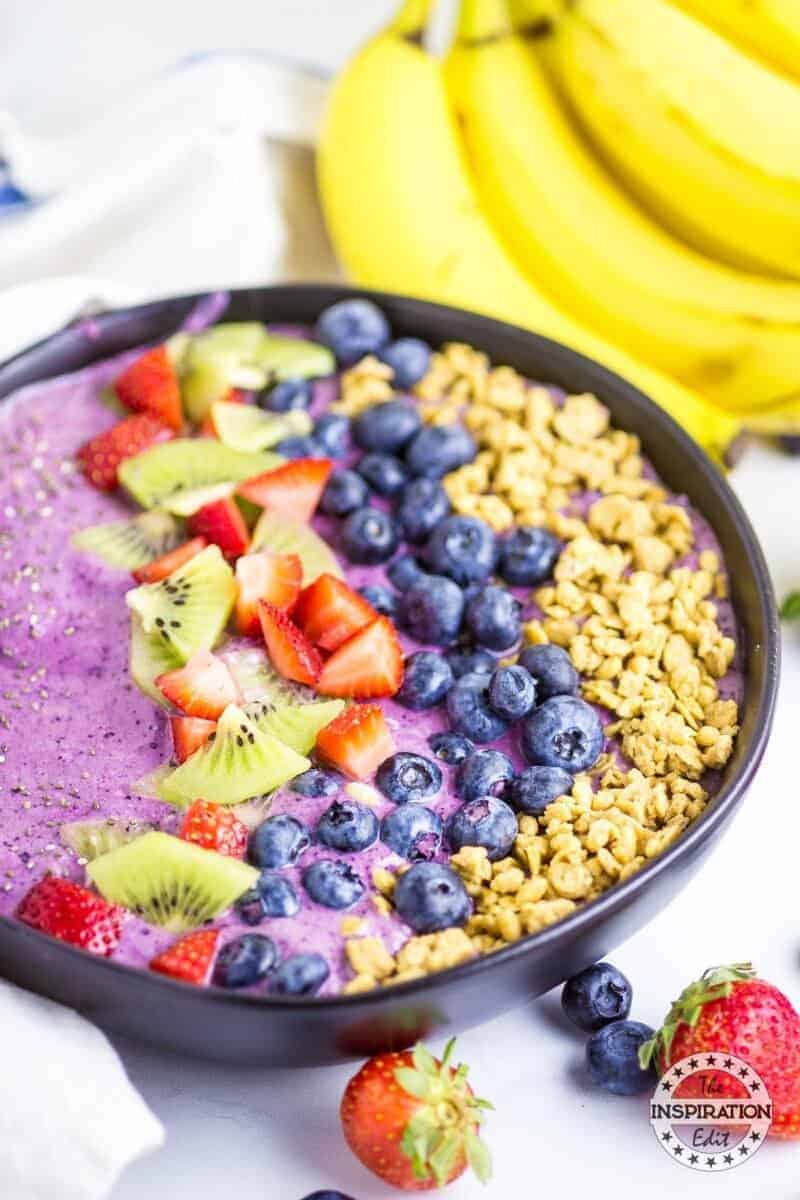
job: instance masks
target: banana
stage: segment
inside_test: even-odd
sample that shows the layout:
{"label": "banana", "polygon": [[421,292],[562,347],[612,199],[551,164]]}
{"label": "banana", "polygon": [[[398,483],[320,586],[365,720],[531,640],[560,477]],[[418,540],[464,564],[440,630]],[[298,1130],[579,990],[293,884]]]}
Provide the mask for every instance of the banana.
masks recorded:
{"label": "banana", "polygon": [[358,283],[470,309],[526,327],[576,349],[630,380],[669,412],[713,457],[722,458],[741,429],[741,422],[660,373],[645,366],[573,321],[521,275],[496,237],[482,211],[461,150],[439,63],[422,49],[420,42],[431,0],[407,0],[396,19],[349,61],[333,86],[323,120],[318,156],[318,179],[323,208],[331,238],[348,273]]}
{"label": "banana", "polygon": [[506,0],[462,0],[456,39],[445,62],[445,77],[483,206],[524,273],[580,321],[728,409],[742,412],[800,392],[800,284],[749,277],[703,257],[662,231],[617,186],[589,152],[563,112],[537,59],[510,27]]}
{"label": "banana", "polygon": [[772,67],[796,79],[800,79],[800,5],[797,0],[673,0],[676,4]]}
{"label": "banana", "polygon": [[[533,27],[541,34],[536,43],[592,141],[629,188],[673,232],[706,253],[747,269],[800,278],[800,86],[757,62],[703,24],[661,0],[563,0],[561,13]],[[532,19],[542,14],[539,0],[527,4]]]}

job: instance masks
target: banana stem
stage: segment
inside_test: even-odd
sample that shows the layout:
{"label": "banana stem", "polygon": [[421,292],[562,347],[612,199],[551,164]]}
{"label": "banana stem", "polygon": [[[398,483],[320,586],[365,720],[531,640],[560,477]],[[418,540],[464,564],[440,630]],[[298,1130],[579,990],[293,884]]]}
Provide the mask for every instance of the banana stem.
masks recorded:
{"label": "banana stem", "polygon": [[467,45],[492,41],[511,33],[512,29],[508,0],[461,0],[456,27],[456,42]]}
{"label": "banana stem", "polygon": [[421,40],[427,26],[431,12],[437,0],[404,0],[400,8],[388,26],[388,31],[411,41]]}
{"label": "banana stem", "polygon": [[565,0],[509,0],[509,8],[512,27],[514,32],[524,35],[539,32],[562,14],[565,4]]}

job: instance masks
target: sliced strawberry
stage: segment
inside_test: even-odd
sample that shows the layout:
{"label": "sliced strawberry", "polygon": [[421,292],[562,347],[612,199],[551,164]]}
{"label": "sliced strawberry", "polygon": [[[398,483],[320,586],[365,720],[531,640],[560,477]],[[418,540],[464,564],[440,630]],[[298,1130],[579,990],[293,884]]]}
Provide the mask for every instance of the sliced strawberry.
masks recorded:
{"label": "sliced strawberry", "polygon": [[198,554],[208,545],[206,537],[196,537],[184,543],[132,572],[134,579],[140,583],[150,583],[157,582],[165,578]]}
{"label": "sliced strawberry", "polygon": [[180,431],[182,424],[182,409],[178,377],[165,346],[161,346],[147,352],[135,360],[118,378],[115,386],[118,397],[126,407],[135,412],[147,412],[159,418],[167,425],[176,431]]}
{"label": "sliced strawberry", "polygon": [[156,685],[166,698],[188,716],[216,720],[228,705],[239,703],[241,698],[235,682],[225,663],[207,650],[201,650],[194,654],[184,666],[158,676],[155,680]]}
{"label": "sliced strawberry", "polygon": [[264,599],[283,611],[290,611],[294,606],[300,592],[302,580],[302,564],[300,558],[293,554],[273,554],[268,551],[241,556],[237,561],[235,571],[238,590],[235,612],[237,628],[242,634],[253,636],[260,632],[261,627],[258,609],[258,601]]}
{"label": "sliced strawberry", "polygon": [[208,541],[217,545],[226,557],[235,558],[246,552],[249,542],[248,530],[241,512],[232,497],[226,497],[204,506],[191,516],[188,523],[190,531],[195,535],[204,536]]}
{"label": "sliced strawberry", "polygon": [[127,913],[122,907],[111,904],[92,891],[67,879],[55,876],[46,876],[33,887],[22,900],[16,912],[18,919],[30,926],[58,939],[80,947],[98,956],[109,957],[118,945]]}
{"label": "sliced strawberry", "polygon": [[283,677],[304,684],[314,686],[322,668],[322,661],[319,654],[285,612],[267,601],[259,600],[258,607],[260,621],[269,657],[274,667]]}
{"label": "sliced strawberry", "polygon": [[277,468],[245,481],[238,486],[238,494],[263,508],[283,514],[301,522],[307,522],[313,516],[334,464],[330,459],[298,458]]}
{"label": "sliced strawberry", "polygon": [[220,854],[237,858],[244,858],[247,848],[249,831],[247,826],[237,818],[231,809],[198,798],[187,811],[179,832],[179,837]]}
{"label": "sliced strawberry", "polygon": [[[212,412],[210,409],[199,427],[199,434],[203,437],[218,437],[218,433],[214,421]],[[229,403],[245,403],[245,398],[244,393],[240,390],[232,387],[223,398],[224,402]]]}
{"label": "sliced strawberry", "polygon": [[293,618],[311,642],[326,650],[335,650],[344,642],[365,626],[377,618],[378,614],[362,596],[337,577],[325,572],[301,592]]}
{"label": "sliced strawberry", "polygon": [[220,935],[216,929],[194,931],[184,936],[150,961],[150,969],[173,978],[202,986],[208,983],[217,949]]}
{"label": "sliced strawberry", "polygon": [[404,668],[403,654],[394,626],[387,616],[382,616],[373,621],[340,646],[325,662],[317,683],[318,691],[329,696],[368,699],[391,696],[397,692],[403,682]]}
{"label": "sliced strawberry", "polygon": [[395,744],[380,707],[376,705],[353,704],[348,707],[319,733],[316,744],[316,751],[331,764],[351,778],[362,780],[371,776],[380,764],[395,752]]}
{"label": "sliced strawberry", "polygon": [[125,459],[135,456],[151,446],[174,437],[174,431],[150,413],[142,413],[125,419],[110,429],[87,442],[78,450],[76,457],[88,480],[100,490],[112,490],[118,486],[118,467]]}
{"label": "sliced strawberry", "polygon": [[216,721],[196,717],[178,716],[171,716],[170,725],[175,757],[179,763],[182,763],[204,744],[216,728]]}

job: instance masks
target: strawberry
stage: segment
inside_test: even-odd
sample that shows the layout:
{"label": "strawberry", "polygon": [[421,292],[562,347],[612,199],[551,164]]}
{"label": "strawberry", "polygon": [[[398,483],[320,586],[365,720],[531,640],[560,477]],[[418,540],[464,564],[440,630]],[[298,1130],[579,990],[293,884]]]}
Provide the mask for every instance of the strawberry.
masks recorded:
{"label": "strawberry", "polygon": [[301,522],[309,522],[315,511],[333,466],[331,459],[298,458],[277,468],[245,481],[238,486],[238,494],[263,508],[278,512]]}
{"label": "strawberry", "polygon": [[212,850],[220,854],[236,858],[244,858],[248,842],[248,827],[241,822],[230,809],[198,798],[186,812],[178,835],[184,840],[195,843],[205,849]]}
{"label": "strawberry", "polygon": [[150,969],[173,978],[202,986],[208,983],[220,936],[219,931],[211,929],[195,931],[184,936],[150,961]]}
{"label": "strawberry", "polygon": [[264,599],[283,611],[290,611],[294,606],[300,591],[302,580],[302,564],[300,558],[293,554],[273,554],[266,551],[241,556],[237,561],[235,571],[238,590],[235,612],[237,628],[243,635],[257,635],[261,629],[257,605],[259,600]]}
{"label": "strawberry", "polygon": [[455,1068],[449,1065],[454,1046],[451,1039],[440,1062],[420,1043],[411,1051],[383,1054],[368,1061],[348,1083],[339,1112],[347,1145],[365,1167],[391,1186],[405,1191],[425,1191],[443,1187],[461,1176],[469,1165],[481,1182],[487,1182],[492,1172],[489,1151],[479,1137],[479,1129],[490,1103],[477,1099],[467,1081],[468,1068],[463,1064]]}
{"label": "strawberry", "polygon": [[324,664],[317,685],[320,692],[328,696],[368,699],[395,695],[403,682],[404,670],[403,654],[394,626],[387,616],[380,616],[340,646]]}
{"label": "strawberry", "polygon": [[178,377],[165,346],[161,346],[147,352],[135,360],[118,378],[115,386],[118,397],[125,406],[135,412],[147,412],[157,417],[176,432],[182,427],[182,409]]}
{"label": "strawberry", "polygon": [[217,719],[228,705],[239,703],[241,698],[236,684],[225,663],[206,649],[195,653],[184,666],[155,677],[155,684],[166,698],[186,715],[213,721]]}
{"label": "strawberry", "polygon": [[192,534],[205,537],[209,542],[216,544],[227,558],[236,558],[246,552],[249,542],[249,536],[244,517],[232,497],[226,497],[203,506],[189,518],[188,525]]}
{"label": "strawberry", "polygon": [[174,437],[174,431],[150,413],[142,413],[125,419],[107,431],[91,439],[78,450],[76,457],[88,480],[100,490],[108,491],[118,487],[118,467],[125,459],[135,456],[151,446]]}
{"label": "strawberry", "polygon": [[21,902],[16,913],[19,920],[38,930],[102,957],[110,957],[118,945],[127,913],[122,907],[111,904],[92,891],[67,879],[51,875],[45,877],[33,886]]}
{"label": "strawberry", "polygon": [[293,618],[312,643],[326,650],[333,651],[354,634],[377,618],[378,614],[366,600],[340,579],[325,572],[301,592]]}
{"label": "strawberry", "polygon": [[134,579],[140,583],[150,583],[157,582],[165,578],[198,554],[208,545],[207,540],[203,537],[195,537],[132,572]]}
{"label": "strawberry", "polygon": [[[210,409],[201,424],[198,432],[201,437],[208,437],[217,438],[218,434],[213,417],[213,413]],[[245,398],[243,393],[240,389],[231,388],[223,398],[224,402],[229,403],[245,403]]]}
{"label": "strawberry", "polygon": [[[655,1062],[662,1074],[683,1057],[712,1054],[730,1054],[742,1059],[761,1077],[773,1103],[773,1122],[769,1134],[784,1138],[800,1138],[800,1017],[784,994],[772,985],[757,978],[752,965],[746,963],[712,969],[687,987],[673,1004],[660,1030],[640,1050],[640,1061],[644,1068]],[[674,1096],[693,1098],[708,1095],[712,1086],[716,1096],[742,1096],[738,1082],[725,1072],[704,1072],[686,1079],[674,1092]]]}
{"label": "strawberry", "polygon": [[182,763],[204,744],[216,728],[216,721],[195,717],[179,716],[169,717],[175,757],[179,763]]}
{"label": "strawberry", "polygon": [[269,657],[276,670],[285,678],[311,686],[315,685],[322,668],[322,661],[319,654],[285,612],[265,600],[258,600],[258,608],[261,625]]}
{"label": "strawberry", "polygon": [[384,760],[395,752],[395,744],[380,707],[376,705],[354,705],[348,707],[319,733],[316,744],[316,751],[332,765],[337,767],[350,778],[361,780],[368,778]]}

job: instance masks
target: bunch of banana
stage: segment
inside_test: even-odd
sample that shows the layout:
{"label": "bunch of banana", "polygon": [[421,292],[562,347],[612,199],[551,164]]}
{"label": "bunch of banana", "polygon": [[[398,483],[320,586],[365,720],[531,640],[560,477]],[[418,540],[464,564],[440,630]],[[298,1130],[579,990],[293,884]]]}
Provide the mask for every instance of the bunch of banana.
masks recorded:
{"label": "bunch of banana", "polygon": [[796,79],[800,79],[800,5],[797,0],[674,0],[679,6],[766,63]]}

